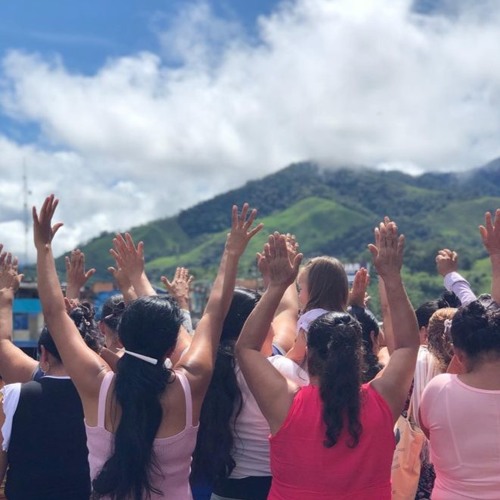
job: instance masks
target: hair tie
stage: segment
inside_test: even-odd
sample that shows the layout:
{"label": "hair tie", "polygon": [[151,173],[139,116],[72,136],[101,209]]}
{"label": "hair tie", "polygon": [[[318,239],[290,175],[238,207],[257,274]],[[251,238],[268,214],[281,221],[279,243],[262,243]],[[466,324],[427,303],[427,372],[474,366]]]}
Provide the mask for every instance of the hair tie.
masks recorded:
{"label": "hair tie", "polygon": [[153,358],[149,356],[138,353],[124,349],[123,350],[124,353],[137,358],[153,365],[157,365],[158,363],[158,359]]}
{"label": "hair tie", "polygon": [[448,319],[444,320],[444,334],[449,334],[451,330],[452,322],[452,320],[451,319]]}

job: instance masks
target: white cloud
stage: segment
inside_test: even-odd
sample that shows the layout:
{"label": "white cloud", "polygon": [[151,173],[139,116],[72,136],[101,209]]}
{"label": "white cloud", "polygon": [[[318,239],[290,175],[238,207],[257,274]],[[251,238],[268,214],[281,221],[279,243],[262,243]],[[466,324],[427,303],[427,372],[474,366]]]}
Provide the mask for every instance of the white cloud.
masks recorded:
{"label": "white cloud", "polygon": [[[0,98],[4,111],[16,119],[37,123],[42,131],[38,143],[25,147],[4,138],[0,140],[0,170],[6,182],[19,183],[23,159],[29,167],[33,201],[39,202],[50,190],[62,197],[61,212],[67,227],[59,247],[67,249],[105,229],[124,228],[173,213],[252,178],[262,176],[295,161],[312,158],[328,164],[361,164],[417,170],[470,168],[500,155],[500,61],[496,53],[500,42],[500,10],[494,1],[471,1],[445,4],[432,17],[413,13],[410,0],[299,0],[284,2],[271,16],[259,18],[258,40],[252,39],[234,19],[217,19],[205,2],[191,3],[158,34],[162,53],[137,53],[107,62],[93,77],[71,73],[60,60],[12,50],[3,60],[3,83]],[[0,190],[12,192],[0,200],[3,214],[20,206],[20,187]],[[15,232],[11,220],[0,223],[0,234]]]}

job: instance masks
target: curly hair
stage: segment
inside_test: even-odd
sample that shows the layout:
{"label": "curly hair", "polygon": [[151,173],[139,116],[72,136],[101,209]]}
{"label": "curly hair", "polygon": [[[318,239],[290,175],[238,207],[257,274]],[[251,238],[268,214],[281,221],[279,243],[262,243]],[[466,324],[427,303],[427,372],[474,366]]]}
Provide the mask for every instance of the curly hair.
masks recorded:
{"label": "curly hair", "polygon": [[428,345],[429,350],[434,356],[438,362],[440,371],[444,373],[447,369],[450,362],[453,356],[453,349],[451,337],[451,322],[458,309],[453,308],[440,308],[431,317],[429,321],[427,333]]}
{"label": "curly hair", "polygon": [[454,346],[464,352],[468,356],[469,360],[473,362],[483,355],[488,354],[492,354],[500,356],[500,311],[498,307],[495,303],[488,303],[477,300],[465,306],[458,309],[452,321],[451,330],[451,334]]}
{"label": "curly hair", "polygon": [[308,366],[310,375],[320,377],[320,394],[323,404],[323,419],[327,427],[324,447],[333,447],[337,442],[346,422],[349,436],[346,444],[352,448],[357,447],[362,431],[362,425],[360,421],[362,365],[363,364],[362,333],[360,323],[348,313],[330,312],[321,316],[311,323],[308,338]]}
{"label": "curly hair", "polygon": [[[95,310],[91,303],[87,302],[82,302],[72,309],[69,313],[69,315],[75,324],[80,334],[88,347],[96,352],[100,352],[103,345],[103,338],[101,333],[95,320]],[[59,352],[47,326],[44,326],[38,340],[38,351],[42,346],[58,360],[62,362]]]}

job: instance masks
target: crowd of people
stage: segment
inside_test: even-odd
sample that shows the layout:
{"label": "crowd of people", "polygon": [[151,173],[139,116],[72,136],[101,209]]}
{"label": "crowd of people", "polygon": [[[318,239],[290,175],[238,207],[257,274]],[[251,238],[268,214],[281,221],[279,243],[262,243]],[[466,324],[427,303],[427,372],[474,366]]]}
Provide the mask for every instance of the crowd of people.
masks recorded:
{"label": "crowd of people", "polygon": [[[167,293],[158,294],[146,275],[143,242],[136,244],[129,234],[115,236],[111,251],[116,263],[110,270],[121,292],[107,301],[97,319],[92,304],[79,299],[79,291],[95,271],[85,269],[84,254],[77,249],[66,259],[67,285],[64,294],[56,269],[51,244],[62,224],[52,222],[59,201],[51,194],[33,214],[34,239],[37,255],[37,283],[45,324],[38,342],[39,360],[32,359],[12,343],[14,298],[22,279],[16,258],[0,247],[0,374],[4,384],[0,409],[0,479],[5,479],[6,498],[24,500],[112,499],[233,500],[383,499],[492,500],[500,498],[500,210],[487,214],[479,232],[491,262],[491,290],[476,297],[466,279],[458,271],[458,255],[451,249],[441,249],[436,256],[437,272],[443,276],[446,293],[414,308],[408,297],[401,275],[405,242],[395,222],[386,217],[374,230],[374,241],[368,246],[377,274],[381,308],[380,322],[368,308],[368,272],[360,268],[350,289],[342,263],[331,256],[314,257],[305,262],[293,235],[273,232],[257,257],[265,288],[263,292],[235,286],[239,261],[249,242],[262,228],[248,204],[231,208],[231,222],[217,274],[202,317],[193,329],[189,308],[190,273],[180,266],[171,280],[161,277]],[[399,448],[401,418],[414,432],[423,434],[410,471],[403,475]]]}

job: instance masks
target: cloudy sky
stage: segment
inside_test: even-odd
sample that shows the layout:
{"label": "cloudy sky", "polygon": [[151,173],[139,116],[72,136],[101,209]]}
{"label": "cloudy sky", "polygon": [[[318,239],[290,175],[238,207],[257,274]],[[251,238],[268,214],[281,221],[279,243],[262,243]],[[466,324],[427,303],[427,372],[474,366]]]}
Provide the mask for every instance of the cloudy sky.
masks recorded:
{"label": "cloudy sky", "polygon": [[[64,0],[0,0],[0,241],[24,259],[25,252],[24,170],[28,186],[27,205],[39,204],[51,191],[61,198],[59,217],[66,225],[57,238],[56,252],[64,252],[106,230],[120,230],[175,213],[200,201],[301,160],[313,159],[327,166],[360,164],[416,172],[428,170],[463,170],[486,163],[500,155],[500,3],[496,0],[153,0],[89,0],[77,3]],[[33,259],[30,236],[28,258]]]}

